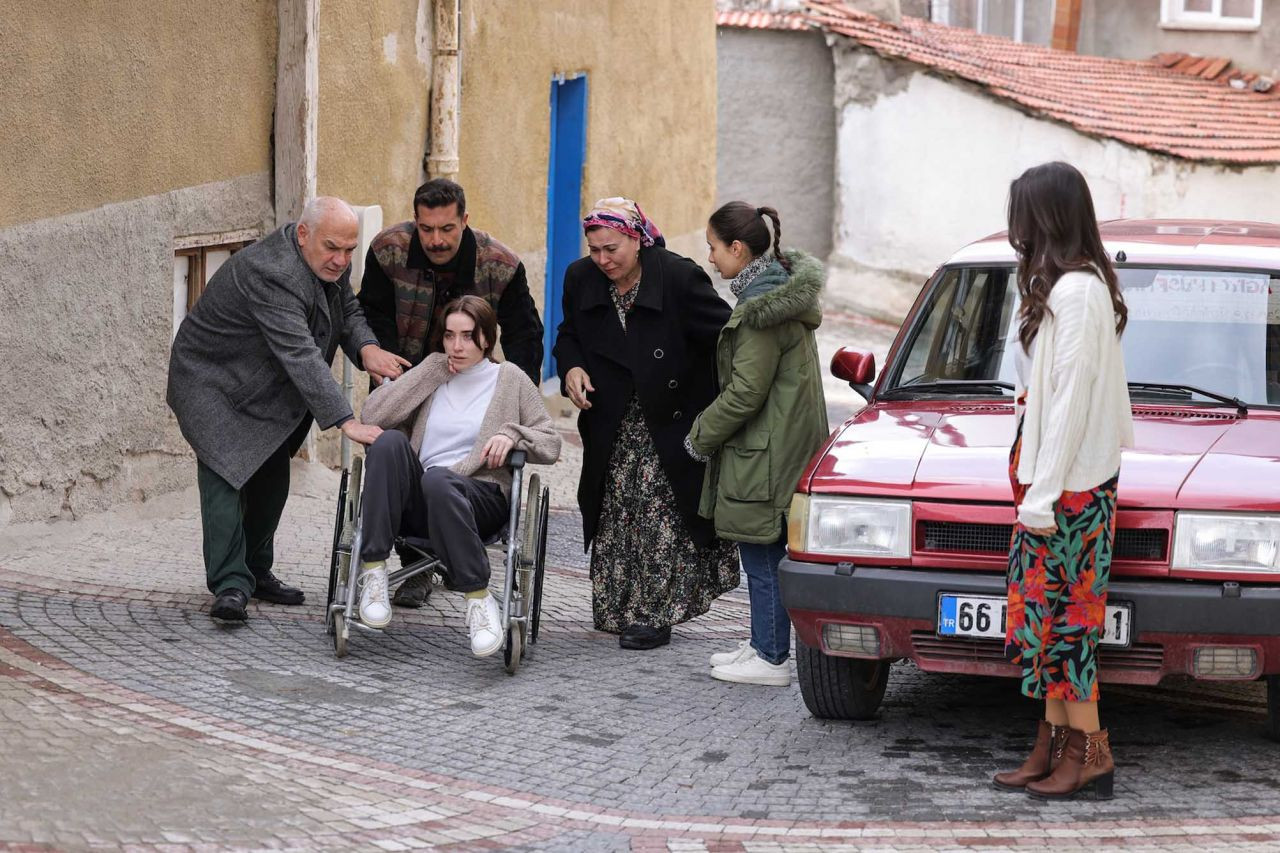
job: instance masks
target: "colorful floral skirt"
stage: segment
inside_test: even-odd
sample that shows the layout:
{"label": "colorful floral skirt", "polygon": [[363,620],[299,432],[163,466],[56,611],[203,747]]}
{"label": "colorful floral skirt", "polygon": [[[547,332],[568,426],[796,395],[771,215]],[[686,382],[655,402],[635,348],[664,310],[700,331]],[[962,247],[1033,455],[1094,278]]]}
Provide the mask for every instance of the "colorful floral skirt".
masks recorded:
{"label": "colorful floral skirt", "polygon": [[[1008,605],[1005,645],[1007,659],[1023,667],[1021,690],[1028,697],[1080,702],[1098,700],[1098,666],[1097,647],[1103,629],[1113,547],[1118,475],[1090,490],[1078,492],[1064,491],[1055,506],[1057,530],[1052,536],[1038,536],[1015,522],[1008,565]],[[1010,456],[1010,471],[1015,507],[1021,504],[1027,489],[1016,477],[1021,445],[1021,422]]]}
{"label": "colorful floral skirt", "polygon": [[618,634],[631,624],[644,624],[659,628],[681,623],[707,612],[716,598],[739,585],[740,569],[736,543],[718,539],[710,547],[698,548],[690,537],[637,400],[633,396],[621,424],[611,456],[598,530],[593,542],[590,564],[595,628]]}

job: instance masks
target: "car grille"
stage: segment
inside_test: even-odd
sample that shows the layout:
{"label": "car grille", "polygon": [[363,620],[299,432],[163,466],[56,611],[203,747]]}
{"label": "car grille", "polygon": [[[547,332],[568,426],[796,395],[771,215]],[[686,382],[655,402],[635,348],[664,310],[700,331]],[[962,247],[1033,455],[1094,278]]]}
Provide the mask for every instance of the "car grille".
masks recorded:
{"label": "car grille", "polygon": [[[1012,525],[999,524],[922,521],[922,534],[919,549],[926,552],[970,553],[981,554],[1008,554],[1012,534]],[[1156,528],[1123,528],[1116,531],[1113,560],[1162,561],[1167,559],[1168,531]]]}
{"label": "car grille", "polygon": [[[940,638],[926,631],[913,631],[911,635],[913,650],[918,657],[935,660],[957,660],[975,662],[1007,663],[1002,640],[989,640]],[[1152,644],[1134,644],[1127,648],[1099,646],[1100,665],[1106,669],[1120,670],[1160,671],[1163,665],[1163,646]]]}

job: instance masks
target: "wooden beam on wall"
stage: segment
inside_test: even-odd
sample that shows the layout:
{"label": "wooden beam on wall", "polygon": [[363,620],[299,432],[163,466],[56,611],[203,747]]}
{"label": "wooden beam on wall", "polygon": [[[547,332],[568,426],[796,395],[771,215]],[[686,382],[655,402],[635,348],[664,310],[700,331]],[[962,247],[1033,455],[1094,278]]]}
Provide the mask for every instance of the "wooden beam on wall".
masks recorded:
{"label": "wooden beam on wall", "polygon": [[274,201],[277,226],[298,218],[306,201],[316,195],[317,149],[318,68],[318,0],[278,0],[278,48],[274,136]]}
{"label": "wooden beam on wall", "polygon": [[1077,51],[1082,9],[1084,0],[1056,0],[1055,5],[1051,46],[1055,49],[1064,50],[1073,52]]}

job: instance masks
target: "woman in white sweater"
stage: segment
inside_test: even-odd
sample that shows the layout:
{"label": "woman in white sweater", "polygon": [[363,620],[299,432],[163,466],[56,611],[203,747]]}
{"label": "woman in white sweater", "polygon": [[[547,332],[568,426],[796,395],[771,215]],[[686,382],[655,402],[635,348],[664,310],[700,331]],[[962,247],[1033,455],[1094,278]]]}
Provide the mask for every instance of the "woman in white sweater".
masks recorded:
{"label": "woman in white sweater", "polygon": [[386,562],[396,536],[404,534],[430,539],[432,548],[448,568],[450,587],[466,596],[466,618],[473,654],[486,657],[501,648],[503,636],[498,604],[487,590],[491,571],[483,540],[499,531],[508,519],[511,473],[505,466],[511,450],[525,450],[529,463],[550,464],[557,460],[562,444],[537,388],[523,371],[511,363],[494,363],[490,357],[497,339],[496,312],[483,298],[467,295],[454,300],[443,309],[440,349],[396,380],[373,391],[363,407],[362,421],[386,429],[366,451],[362,522],[360,619],[371,627],[385,627],[390,621]]}
{"label": "woman in white sweater", "polygon": [[1128,316],[1111,261],[1104,251],[1089,190],[1083,176],[1068,163],[1053,162],[1029,169],[1011,184],[1007,235],[1018,257],[1019,331],[1016,347],[1018,432],[1009,459],[1017,517],[1009,561],[1006,654],[1023,668],[1022,693],[1046,703],[1033,752],[1018,770],[995,775],[994,785],[1044,799],[1068,798],[1087,788],[1099,799],[1112,796],[1114,768],[1107,731],[1101,729],[1098,712],[1098,644],[1103,628],[1113,543],[1121,448],[1133,445],[1133,428],[1120,338]]}

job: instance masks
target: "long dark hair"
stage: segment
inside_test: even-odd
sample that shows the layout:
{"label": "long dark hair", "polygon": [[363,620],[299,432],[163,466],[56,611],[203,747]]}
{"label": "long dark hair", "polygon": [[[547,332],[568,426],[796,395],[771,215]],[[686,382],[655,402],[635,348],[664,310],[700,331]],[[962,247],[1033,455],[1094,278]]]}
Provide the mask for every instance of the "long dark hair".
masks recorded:
{"label": "long dark hair", "polygon": [[1051,162],[1028,169],[1010,185],[1008,209],[1008,239],[1017,254],[1017,286],[1021,298],[1019,338],[1025,350],[1029,350],[1047,311],[1049,294],[1062,274],[1072,271],[1095,271],[1108,287],[1116,322],[1116,334],[1122,334],[1127,322],[1127,311],[1112,262],[1104,249],[1089,188],[1083,174],[1065,162]]}
{"label": "long dark hair", "polygon": [[[771,207],[756,207],[741,201],[730,201],[711,214],[708,224],[717,237],[727,245],[737,240],[746,245],[753,258],[761,256],[772,246],[775,258],[786,270],[790,271],[790,265],[780,249],[780,219],[777,210]],[[769,219],[773,224],[772,240],[764,218]]]}

